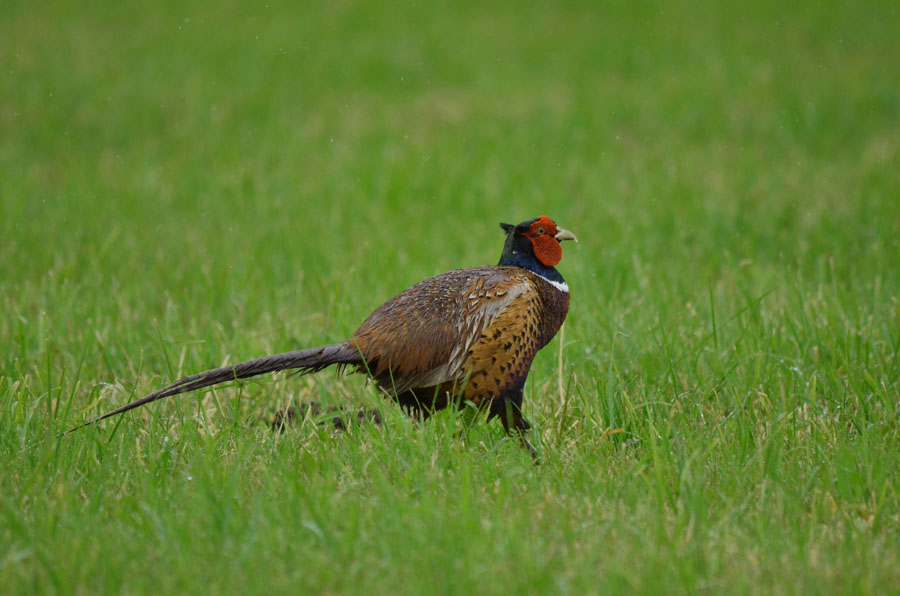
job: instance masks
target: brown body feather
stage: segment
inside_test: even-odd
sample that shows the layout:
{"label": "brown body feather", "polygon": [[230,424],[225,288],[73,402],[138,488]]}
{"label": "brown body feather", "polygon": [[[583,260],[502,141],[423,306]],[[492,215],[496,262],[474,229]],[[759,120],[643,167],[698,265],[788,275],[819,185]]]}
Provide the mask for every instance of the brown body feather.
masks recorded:
{"label": "brown body feather", "polygon": [[521,392],[535,354],[556,334],[567,313],[569,296],[539,276],[523,268],[495,266],[456,270],[422,282],[403,292],[377,309],[354,334],[352,340],[364,357],[367,371],[385,392],[407,407],[425,413],[445,407],[457,396],[481,406],[491,404],[492,413],[500,412],[494,400],[512,400],[518,409],[521,404]]}

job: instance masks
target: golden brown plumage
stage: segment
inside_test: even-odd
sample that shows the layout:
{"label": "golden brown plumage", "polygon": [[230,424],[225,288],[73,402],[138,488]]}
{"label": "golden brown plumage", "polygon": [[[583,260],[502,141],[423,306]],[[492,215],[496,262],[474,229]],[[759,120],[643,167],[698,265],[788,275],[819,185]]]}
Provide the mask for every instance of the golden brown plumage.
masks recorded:
{"label": "golden brown plumage", "polygon": [[298,369],[301,374],[315,372],[331,365],[350,366],[374,379],[380,389],[410,411],[424,417],[453,403],[471,402],[489,410],[491,417],[499,415],[507,431],[518,430],[524,444],[534,451],[523,434],[529,426],[521,415],[522,391],[535,354],[554,337],[565,319],[569,304],[568,288],[554,267],[561,256],[559,241],[576,237],[545,216],[514,226],[503,224],[508,236],[499,265],[454,270],[414,285],[382,305],[367,318],[349,340],[342,343],[273,355],[192,375],[89,422],[83,426],[165,397],[224,382],[284,369]]}

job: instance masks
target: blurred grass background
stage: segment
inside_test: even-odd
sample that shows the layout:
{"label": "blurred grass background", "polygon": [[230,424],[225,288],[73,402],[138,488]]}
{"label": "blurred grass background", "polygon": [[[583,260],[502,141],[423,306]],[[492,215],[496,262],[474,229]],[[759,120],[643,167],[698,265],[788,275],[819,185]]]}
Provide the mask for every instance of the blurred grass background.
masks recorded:
{"label": "blurred grass background", "polygon": [[[10,2],[4,2],[0,26],[0,583],[10,592],[373,592],[825,592],[880,593],[900,584],[897,493],[900,312],[900,81],[897,7],[888,2],[714,2],[412,3]],[[344,403],[379,403],[361,380],[326,374],[187,397],[58,442],[55,432],[187,373],[272,352],[343,340],[380,303],[414,282],[449,269],[496,262],[501,246],[500,221],[516,222],[547,213],[579,236],[559,267],[574,291],[565,333],[538,357],[526,390],[526,413],[537,425],[546,460],[538,469],[491,424],[457,440],[453,415],[419,427],[388,407],[384,426],[335,435],[306,424],[278,438],[258,424],[280,405],[312,399]]]}

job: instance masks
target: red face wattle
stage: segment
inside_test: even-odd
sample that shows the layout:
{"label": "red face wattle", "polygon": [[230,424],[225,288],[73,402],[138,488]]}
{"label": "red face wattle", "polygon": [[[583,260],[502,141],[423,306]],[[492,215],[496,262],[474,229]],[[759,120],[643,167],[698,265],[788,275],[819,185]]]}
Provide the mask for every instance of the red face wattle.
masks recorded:
{"label": "red face wattle", "polygon": [[541,216],[531,224],[530,228],[525,234],[531,241],[534,249],[534,253],[539,262],[546,266],[555,266],[560,262],[562,255],[562,248],[559,241],[554,237],[557,233],[557,226],[548,216]]}

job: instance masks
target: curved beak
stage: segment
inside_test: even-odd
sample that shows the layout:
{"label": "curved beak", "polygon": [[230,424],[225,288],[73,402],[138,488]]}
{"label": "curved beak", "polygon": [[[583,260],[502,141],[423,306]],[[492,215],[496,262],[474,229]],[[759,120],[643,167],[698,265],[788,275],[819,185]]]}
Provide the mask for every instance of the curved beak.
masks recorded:
{"label": "curved beak", "polygon": [[568,240],[572,240],[578,243],[577,237],[571,232],[567,230],[557,226],[557,233],[554,237],[559,241]]}

